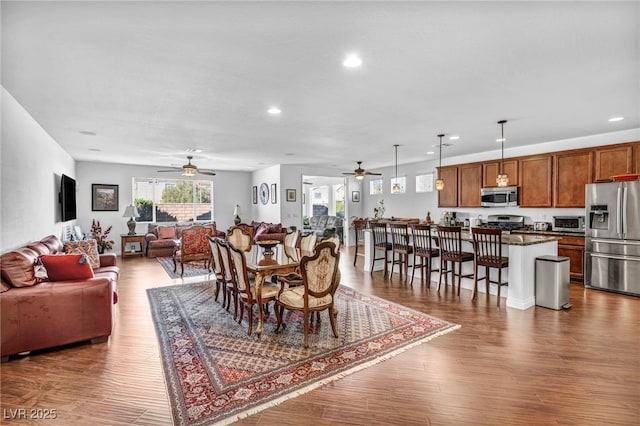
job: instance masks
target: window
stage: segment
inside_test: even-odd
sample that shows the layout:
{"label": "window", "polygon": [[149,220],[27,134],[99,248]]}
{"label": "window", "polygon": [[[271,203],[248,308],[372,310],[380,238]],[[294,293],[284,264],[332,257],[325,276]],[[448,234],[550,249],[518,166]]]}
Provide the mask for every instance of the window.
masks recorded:
{"label": "window", "polygon": [[335,208],[335,214],[336,216],[344,218],[345,214],[345,193],[344,188],[345,190],[344,184],[340,184],[336,185],[333,185],[334,196]]}
{"label": "window", "polygon": [[213,221],[213,182],[205,180],[190,180],[155,178],[133,178],[133,188],[132,192],[135,205],[139,213],[138,222],[160,222]]}
{"label": "window", "polygon": [[425,192],[433,192],[433,183],[434,185],[433,177],[434,177],[433,173],[428,173],[430,174],[418,175],[416,177],[416,193]]}
{"label": "window", "polygon": [[390,193],[392,194],[396,194],[405,193],[406,191],[406,177],[400,177],[396,178],[392,178],[391,181],[391,188]]}
{"label": "window", "polygon": [[374,179],[369,182],[370,188],[370,195],[375,195],[382,194],[383,192],[383,180],[381,179]]}

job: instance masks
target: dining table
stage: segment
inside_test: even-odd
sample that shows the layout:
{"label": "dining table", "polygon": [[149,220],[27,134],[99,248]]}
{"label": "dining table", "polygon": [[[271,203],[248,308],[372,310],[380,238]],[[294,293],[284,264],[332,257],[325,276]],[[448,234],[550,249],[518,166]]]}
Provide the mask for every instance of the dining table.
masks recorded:
{"label": "dining table", "polygon": [[[255,275],[255,284],[256,300],[261,300],[262,292],[262,288],[265,280],[274,275],[286,275],[298,271],[300,264],[300,260],[303,256],[312,254],[312,252],[304,251],[294,247],[285,246],[280,243],[273,247],[268,244],[254,244],[250,250],[246,254],[246,263],[247,271]],[[262,306],[258,310],[258,322],[255,332],[259,338],[262,335],[264,317]],[[272,250],[275,255],[271,254]]]}

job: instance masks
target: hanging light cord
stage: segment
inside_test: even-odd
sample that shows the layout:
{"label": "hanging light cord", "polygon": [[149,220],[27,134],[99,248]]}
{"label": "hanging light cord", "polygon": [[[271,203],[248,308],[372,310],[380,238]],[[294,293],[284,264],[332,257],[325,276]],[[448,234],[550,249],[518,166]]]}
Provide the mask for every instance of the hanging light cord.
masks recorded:
{"label": "hanging light cord", "polygon": [[394,145],[395,149],[395,174],[396,183],[397,185],[397,180],[398,174],[397,176],[398,158],[398,151],[397,153],[398,147],[400,145],[396,144]]}
{"label": "hanging light cord", "polygon": [[500,175],[504,174],[504,125],[506,122],[506,120],[502,120],[497,123],[501,124],[501,158]]}
{"label": "hanging light cord", "polygon": [[439,140],[439,164],[438,175],[438,179],[440,178],[440,174],[442,155],[442,137],[445,135],[441,134],[439,136],[438,134]]}

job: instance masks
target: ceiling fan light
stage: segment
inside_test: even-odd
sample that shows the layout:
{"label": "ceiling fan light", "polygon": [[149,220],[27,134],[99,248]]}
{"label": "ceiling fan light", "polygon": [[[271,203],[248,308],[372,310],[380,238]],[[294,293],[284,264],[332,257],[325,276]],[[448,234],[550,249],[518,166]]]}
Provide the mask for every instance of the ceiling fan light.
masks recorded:
{"label": "ceiling fan light", "polygon": [[437,179],[435,185],[436,186],[436,190],[440,191],[444,189],[444,180],[442,179]]}
{"label": "ceiling fan light", "polygon": [[364,179],[364,175],[356,175],[355,178],[357,180],[362,180]]}
{"label": "ceiling fan light", "polygon": [[184,167],[183,165],[183,170],[182,175],[184,176],[191,177],[195,176],[197,172],[197,168],[194,166],[189,165],[185,165]]}

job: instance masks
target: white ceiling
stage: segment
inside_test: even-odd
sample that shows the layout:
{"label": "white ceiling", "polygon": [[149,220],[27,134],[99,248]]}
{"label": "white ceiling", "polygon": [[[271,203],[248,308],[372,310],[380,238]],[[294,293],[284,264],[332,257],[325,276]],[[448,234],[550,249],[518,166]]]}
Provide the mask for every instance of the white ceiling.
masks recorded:
{"label": "white ceiling", "polygon": [[[276,164],[312,164],[341,171],[352,170],[361,159],[365,168],[387,167],[395,162],[393,144],[399,144],[399,164],[430,159],[439,132],[461,136],[442,152],[444,157],[499,149],[499,119],[507,119],[505,148],[640,127],[640,2],[566,2],[151,2],[2,2],[2,86],[77,160],[165,166],[183,165],[189,147],[204,150],[193,159],[198,167],[219,170],[253,170]],[[346,53],[357,52],[364,58],[361,69],[345,69],[341,63]],[[273,104],[282,109],[281,116],[270,116],[266,111]],[[607,118],[622,115],[627,119],[611,124]]]}

